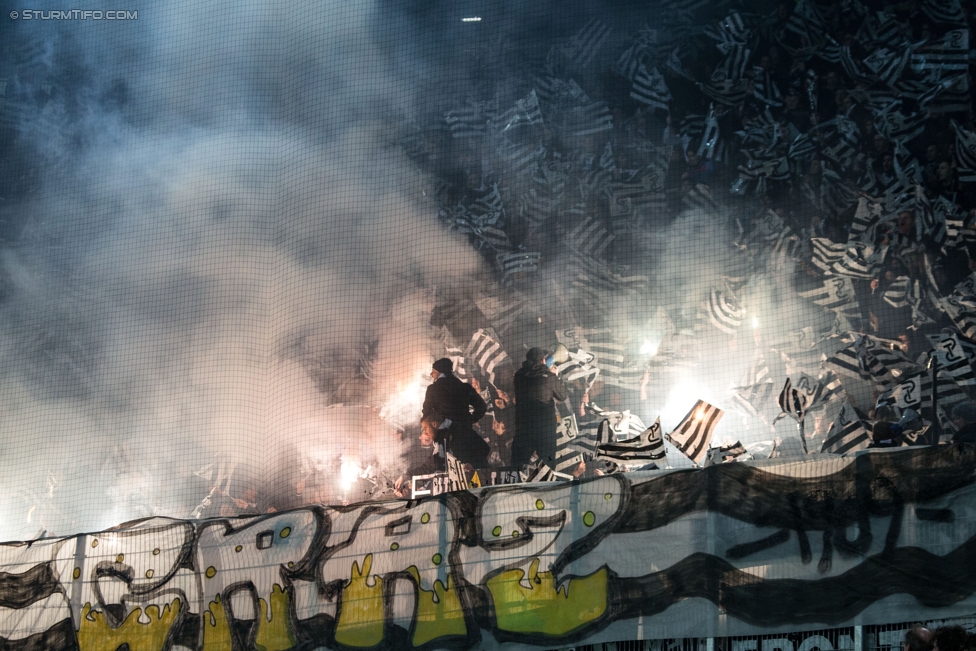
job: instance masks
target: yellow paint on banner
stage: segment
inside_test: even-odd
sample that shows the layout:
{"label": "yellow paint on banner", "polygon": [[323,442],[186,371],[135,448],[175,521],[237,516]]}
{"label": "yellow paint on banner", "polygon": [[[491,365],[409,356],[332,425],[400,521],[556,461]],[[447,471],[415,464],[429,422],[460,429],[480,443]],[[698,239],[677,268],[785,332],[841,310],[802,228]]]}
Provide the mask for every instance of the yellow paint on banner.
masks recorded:
{"label": "yellow paint on banner", "polygon": [[435,639],[451,636],[464,636],[467,632],[463,611],[452,576],[448,573],[446,588],[440,580],[435,580],[432,592],[419,588],[421,582],[418,570],[414,565],[406,570],[415,577],[418,587],[418,593],[416,623],[412,641],[413,646],[418,647]]}
{"label": "yellow paint on banner", "polygon": [[150,605],[145,608],[145,615],[149,622],[145,623],[138,622],[143,612],[142,608],[135,608],[117,628],[112,628],[105,618],[105,613],[92,610],[91,604],[87,602],[83,608],[80,627],[77,636],[79,648],[83,651],[114,651],[124,644],[128,645],[130,651],[161,651],[171,627],[180,610],[181,602],[178,598],[165,605],[162,610],[156,605]]}
{"label": "yellow paint on banner", "polygon": [[520,569],[507,570],[489,579],[486,584],[492,596],[497,626],[502,630],[521,633],[542,633],[555,636],[567,635],[584,625],[599,619],[607,610],[607,569],[603,568],[585,577],[574,578],[556,590],[554,584],[554,578],[551,572],[538,572],[539,560],[535,559],[531,563],[527,578],[528,588],[522,583],[525,573]]}
{"label": "yellow paint on banner", "polygon": [[372,647],[382,641],[384,632],[384,614],[382,590],[382,578],[375,576],[373,586],[368,585],[373,555],[369,554],[364,558],[361,572],[357,561],[353,562],[350,581],[342,591],[340,608],[335,637],[337,643],[352,647]]}
{"label": "yellow paint on banner", "polygon": [[227,618],[219,595],[209,603],[209,608],[203,615],[204,630],[203,635],[203,651],[232,651],[232,638]]}
{"label": "yellow paint on banner", "polygon": [[288,616],[289,602],[289,596],[278,584],[274,584],[270,598],[271,607],[268,613],[268,602],[263,598],[259,598],[260,615],[255,642],[255,646],[258,651],[284,651],[295,646],[295,640],[290,629]]}

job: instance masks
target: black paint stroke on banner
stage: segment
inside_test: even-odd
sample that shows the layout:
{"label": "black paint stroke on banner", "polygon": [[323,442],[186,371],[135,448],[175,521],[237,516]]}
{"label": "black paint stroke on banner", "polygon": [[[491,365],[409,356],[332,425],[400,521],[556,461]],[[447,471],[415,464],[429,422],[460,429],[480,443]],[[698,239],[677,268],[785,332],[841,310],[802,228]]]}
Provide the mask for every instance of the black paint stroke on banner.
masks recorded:
{"label": "black paint stroke on banner", "polygon": [[9,608],[24,608],[35,602],[46,598],[56,593],[62,592],[61,584],[55,576],[50,564],[44,563],[35,566],[24,572],[17,574],[0,572],[0,607]]}
{"label": "black paint stroke on banner", "polygon": [[[409,502],[301,509],[313,515],[315,529],[304,556],[280,570],[282,588],[293,605],[295,580],[314,582],[320,598],[335,604],[334,614],[321,613],[301,621],[291,610],[289,626],[297,651],[321,647],[342,648],[335,640],[347,580],[324,579],[323,568],[331,557],[353,545],[369,518],[390,517],[383,530],[393,534],[410,528],[417,507],[442,504],[455,531],[446,557],[466,625],[464,635],[445,635],[412,648],[417,617],[408,628],[394,623],[392,616],[397,584],[412,583],[417,598],[421,587],[407,570],[383,574],[384,636],[374,651],[399,648],[464,650],[477,647],[487,631],[498,641],[547,646],[580,642],[620,620],[661,614],[673,605],[694,597],[708,600],[734,619],[766,629],[813,623],[832,625],[846,622],[880,599],[897,594],[911,595],[927,608],[946,608],[976,593],[976,536],[942,557],[918,547],[898,547],[905,510],[911,505],[918,521],[951,527],[958,515],[940,500],[976,482],[976,447],[967,444],[859,454],[834,473],[804,477],[783,476],[749,464],[723,464],[700,469],[665,473],[633,485],[625,475],[551,486],[507,486],[435,496]],[[500,493],[540,496],[572,490],[587,491],[592,480],[617,483],[618,508],[602,522],[568,544],[547,569],[561,586],[578,577],[562,573],[574,561],[596,552],[599,544],[613,535],[654,530],[696,512],[713,512],[766,530],[760,538],[728,547],[720,556],[694,552],[669,568],[642,576],[622,577],[605,562],[607,602],[602,615],[560,635],[500,630],[486,581],[500,572],[525,565],[517,550],[532,543],[536,530],[561,530],[569,521],[569,513],[517,516],[518,539],[493,540],[483,530],[483,507]],[[226,535],[252,530],[260,537],[268,519],[287,515],[280,513],[242,521],[214,520],[184,524],[185,535],[176,561],[160,580],[138,588],[129,567],[120,563],[97,563],[95,577],[127,583],[129,594],[143,600],[174,591],[166,584],[180,568],[200,573],[194,552],[204,531],[216,529]],[[826,575],[835,555],[861,561],[843,573],[814,580],[763,579],[730,563],[791,542],[795,532],[798,560],[812,563],[811,536],[823,537],[818,569]],[[50,562],[42,562],[22,574],[0,574],[0,606],[21,610],[63,589]],[[233,651],[256,649],[256,620],[234,618],[232,594],[249,593],[255,613],[258,609],[255,584],[245,581],[226,586],[219,596],[226,609]],[[64,620],[44,632],[16,640],[0,640],[0,648],[18,651],[73,651],[79,644],[70,620]],[[167,635],[166,648],[176,644],[192,649],[202,649],[202,615],[181,610]],[[463,551],[476,547],[505,556],[474,584],[466,576]],[[96,585],[94,605],[114,628],[128,615],[126,604],[106,603]],[[349,535],[335,539],[331,514],[356,513]],[[888,518],[880,551],[868,556],[876,535],[871,522]],[[139,522],[123,525],[114,534],[122,537],[146,534]],[[856,525],[857,537],[848,540],[847,530]]]}

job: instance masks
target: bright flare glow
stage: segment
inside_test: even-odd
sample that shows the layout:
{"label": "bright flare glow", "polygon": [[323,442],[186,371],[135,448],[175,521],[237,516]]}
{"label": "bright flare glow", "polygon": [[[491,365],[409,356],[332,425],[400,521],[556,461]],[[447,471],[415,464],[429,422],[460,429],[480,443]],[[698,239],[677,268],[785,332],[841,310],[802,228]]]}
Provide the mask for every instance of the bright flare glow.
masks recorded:
{"label": "bright flare glow", "polygon": [[340,481],[343,491],[348,491],[361,473],[361,468],[357,462],[350,460],[348,460],[344,457],[342,461],[340,472]]}
{"label": "bright flare glow", "polygon": [[[662,426],[667,432],[675,428],[699,399],[712,404],[717,404],[712,393],[706,386],[687,379],[681,379],[671,389],[660,414]],[[704,408],[697,410],[693,417],[699,421],[704,417]]]}
{"label": "bright flare glow", "polygon": [[659,346],[660,342],[656,342],[649,339],[645,339],[641,346],[639,351],[640,355],[646,355],[652,357],[657,353]]}
{"label": "bright flare glow", "polygon": [[705,387],[689,380],[682,380],[673,386],[668,394],[668,398],[664,403],[664,407],[661,411],[661,425],[665,430],[670,431],[675,428],[688,413],[688,410],[695,406],[695,401],[699,399],[705,400]]}
{"label": "bright flare glow", "polygon": [[429,384],[429,377],[425,380],[421,373],[417,373],[416,379],[406,382],[397,382],[396,391],[392,393],[380,411],[380,418],[393,427],[398,428],[408,425],[419,423],[423,404],[426,394],[426,389]]}
{"label": "bright flare glow", "polygon": [[462,22],[479,22],[481,21],[481,17],[464,17],[466,18],[462,18]]}
{"label": "bright flare glow", "polygon": [[752,321],[752,325],[753,329],[758,329],[759,327],[759,322],[758,318],[754,317],[753,317]]}

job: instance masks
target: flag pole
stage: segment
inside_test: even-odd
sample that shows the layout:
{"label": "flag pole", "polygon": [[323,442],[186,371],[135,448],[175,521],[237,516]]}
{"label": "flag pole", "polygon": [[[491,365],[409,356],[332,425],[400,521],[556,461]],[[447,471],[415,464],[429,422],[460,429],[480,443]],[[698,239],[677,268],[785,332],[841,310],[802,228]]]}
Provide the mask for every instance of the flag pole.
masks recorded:
{"label": "flag pole", "polygon": [[929,445],[938,445],[941,439],[942,431],[941,421],[938,415],[938,387],[937,383],[938,367],[938,359],[936,355],[930,355],[929,363],[932,373],[932,435],[929,436]]}
{"label": "flag pole", "polygon": [[805,437],[804,427],[805,419],[805,415],[798,420],[798,429],[804,454],[806,455],[809,454]]}

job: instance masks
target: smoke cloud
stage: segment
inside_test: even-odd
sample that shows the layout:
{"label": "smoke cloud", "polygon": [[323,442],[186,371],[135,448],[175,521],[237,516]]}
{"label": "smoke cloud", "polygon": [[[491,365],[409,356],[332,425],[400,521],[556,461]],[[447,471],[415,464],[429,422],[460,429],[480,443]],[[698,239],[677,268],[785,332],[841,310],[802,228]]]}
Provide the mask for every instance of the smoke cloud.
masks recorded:
{"label": "smoke cloud", "polygon": [[[7,72],[7,97],[42,108],[18,113],[3,215],[8,242],[0,251],[0,436],[5,470],[0,477],[0,539],[101,529],[138,516],[187,516],[209,491],[218,465],[234,469],[228,493],[257,484],[286,507],[313,466],[339,475],[346,469],[386,468],[395,477],[405,445],[391,425],[418,415],[425,374],[441,345],[430,318],[439,304],[498,289],[497,277],[467,240],[438,222],[433,173],[456,176],[470,161],[427,128],[448,110],[489,88],[503,106],[524,96],[527,67],[544,63],[550,44],[583,24],[589,12],[625,27],[643,10],[594,6],[567,13],[561,3],[432,3],[191,2],[172,0],[127,4],[137,21],[22,21],[5,27],[19,57]],[[635,347],[663,335],[653,318],[661,307],[683,328],[722,277],[747,272],[728,249],[732,229],[727,218],[693,212],[631,244],[634,271],[648,275],[653,302],[621,295],[606,320]],[[754,359],[750,342],[704,332],[698,342],[708,373],[676,374],[636,410],[650,423],[659,412],[671,427],[699,397],[720,404]],[[573,261],[554,254],[524,291],[532,323],[510,337],[528,346],[554,344],[553,329],[571,326],[552,287],[575,273]],[[814,314],[790,300],[788,279],[752,276],[741,292],[748,304],[761,306],[762,336],[772,340]],[[424,171],[396,144],[412,129],[428,135],[431,147]],[[716,434],[752,443],[775,435],[757,420],[745,431],[729,416]],[[323,500],[349,499],[337,484],[319,488]],[[459,19],[469,14],[482,16],[484,26],[468,28]],[[512,45],[504,56],[486,45],[507,39]],[[581,85],[599,85],[599,78],[578,76]],[[555,250],[560,232],[542,238]],[[508,350],[518,365],[524,351]]]}

